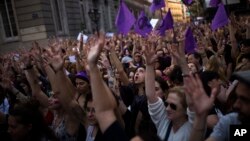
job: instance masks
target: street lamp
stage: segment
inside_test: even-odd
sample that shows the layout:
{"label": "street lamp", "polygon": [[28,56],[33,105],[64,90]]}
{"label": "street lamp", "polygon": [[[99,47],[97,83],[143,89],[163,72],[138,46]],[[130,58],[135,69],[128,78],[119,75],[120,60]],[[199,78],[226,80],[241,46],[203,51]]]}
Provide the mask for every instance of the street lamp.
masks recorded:
{"label": "street lamp", "polygon": [[99,22],[100,14],[98,8],[99,4],[98,0],[92,0],[93,6],[93,8],[88,11],[88,14],[91,20],[94,24],[93,33],[94,31],[98,32],[99,30]]}

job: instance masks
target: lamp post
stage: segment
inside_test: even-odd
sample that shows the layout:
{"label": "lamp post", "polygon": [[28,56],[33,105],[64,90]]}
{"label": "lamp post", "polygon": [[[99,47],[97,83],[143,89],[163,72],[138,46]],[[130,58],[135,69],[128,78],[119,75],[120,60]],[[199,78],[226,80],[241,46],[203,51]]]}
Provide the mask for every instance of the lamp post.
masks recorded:
{"label": "lamp post", "polygon": [[226,0],[226,4],[225,2],[226,6],[226,9],[228,15],[229,13],[229,9],[228,4],[228,0]]}
{"label": "lamp post", "polygon": [[94,24],[93,32],[95,32],[95,30],[98,34],[99,30],[99,22],[100,14],[98,9],[99,3],[99,1],[97,0],[92,0],[92,6],[93,4],[92,10],[91,8],[88,12],[88,14],[91,20]]}

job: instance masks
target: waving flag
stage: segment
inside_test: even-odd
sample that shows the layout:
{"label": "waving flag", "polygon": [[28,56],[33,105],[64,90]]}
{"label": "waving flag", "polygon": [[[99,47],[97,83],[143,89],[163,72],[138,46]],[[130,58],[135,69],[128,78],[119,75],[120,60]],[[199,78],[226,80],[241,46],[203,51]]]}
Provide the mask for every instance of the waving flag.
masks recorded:
{"label": "waving flag", "polygon": [[195,39],[193,36],[193,34],[191,28],[189,27],[186,32],[185,37],[185,51],[188,53],[193,53],[194,52],[196,47],[197,47]]}
{"label": "waving flag", "polygon": [[209,4],[209,5],[213,7],[217,7],[221,2],[221,0],[211,0]]}
{"label": "waving flag", "polygon": [[153,12],[158,9],[162,9],[160,8],[165,7],[165,0],[153,0],[153,1],[150,7],[150,11]]}
{"label": "waving flag", "polygon": [[225,9],[223,4],[221,4],[223,3],[219,4],[219,6],[215,15],[212,21],[211,27],[213,31],[227,24],[228,24],[229,20],[228,22],[228,17]]}
{"label": "waving flag", "polygon": [[130,31],[131,28],[134,24],[136,20],[134,16],[130,11],[126,5],[123,0],[121,0],[120,3],[119,10],[117,15],[115,24],[117,27],[119,33],[126,34]]}
{"label": "waving flag", "polygon": [[139,17],[138,18],[138,19],[134,27],[135,32],[145,37],[145,36],[151,32],[153,27],[152,26],[150,23],[150,22],[146,16],[144,12],[145,11],[142,11]]}
{"label": "waving flag", "polygon": [[193,4],[193,0],[182,0],[183,3],[187,6],[189,6]]}
{"label": "waving flag", "polygon": [[169,8],[168,12],[162,21],[160,27],[159,25],[158,30],[161,36],[164,36],[165,35],[165,31],[169,29],[172,29],[173,27],[174,22],[173,19],[171,12],[171,11]]}

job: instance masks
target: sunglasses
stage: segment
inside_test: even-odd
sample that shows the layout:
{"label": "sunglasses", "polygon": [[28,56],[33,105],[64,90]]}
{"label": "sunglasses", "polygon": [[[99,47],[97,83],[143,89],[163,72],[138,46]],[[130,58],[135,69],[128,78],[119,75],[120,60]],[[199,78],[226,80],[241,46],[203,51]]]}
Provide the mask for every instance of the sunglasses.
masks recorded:
{"label": "sunglasses", "polygon": [[167,109],[168,105],[169,105],[171,109],[176,110],[177,110],[177,105],[173,104],[174,103],[169,103],[165,101],[164,104]]}

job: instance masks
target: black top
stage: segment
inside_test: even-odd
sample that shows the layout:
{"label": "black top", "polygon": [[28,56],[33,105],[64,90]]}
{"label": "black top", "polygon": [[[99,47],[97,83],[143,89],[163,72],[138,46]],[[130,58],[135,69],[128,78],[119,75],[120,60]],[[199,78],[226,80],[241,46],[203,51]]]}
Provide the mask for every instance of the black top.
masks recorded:
{"label": "black top", "polygon": [[112,123],[104,133],[103,135],[103,139],[106,141],[129,141],[129,140],[124,131],[118,122],[119,121],[114,121],[116,122]]}

